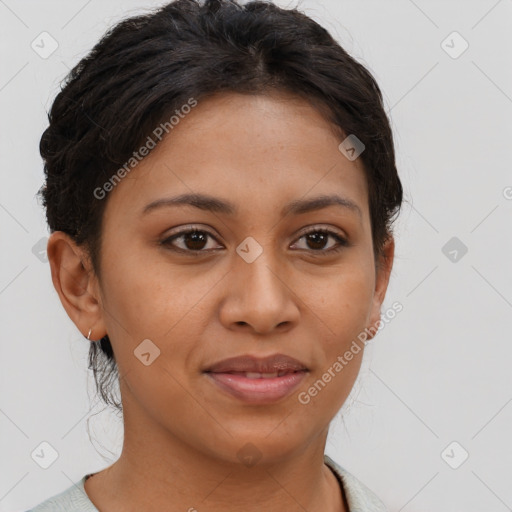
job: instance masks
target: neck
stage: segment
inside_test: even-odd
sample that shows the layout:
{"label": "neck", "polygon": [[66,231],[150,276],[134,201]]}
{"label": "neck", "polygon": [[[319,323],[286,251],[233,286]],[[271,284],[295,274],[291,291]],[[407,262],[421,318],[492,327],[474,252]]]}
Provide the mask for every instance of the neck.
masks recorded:
{"label": "neck", "polygon": [[[234,508],[248,512],[280,512],[284,510],[291,512],[348,512],[348,507],[335,474],[324,464],[324,452],[328,428],[310,442],[305,448],[277,456],[264,456],[252,466],[241,462],[238,457],[219,457],[218,449],[215,453],[186,443],[187,434],[178,435],[153,422],[143,415],[132,416],[124,408],[124,427],[125,432],[121,456],[115,463],[86,481],[85,489],[90,499],[99,510],[114,510],[158,512],[164,510],[198,512],[222,512]],[[276,450],[266,450],[270,454],[279,452],[276,446]],[[217,446],[210,441],[208,446]]]}

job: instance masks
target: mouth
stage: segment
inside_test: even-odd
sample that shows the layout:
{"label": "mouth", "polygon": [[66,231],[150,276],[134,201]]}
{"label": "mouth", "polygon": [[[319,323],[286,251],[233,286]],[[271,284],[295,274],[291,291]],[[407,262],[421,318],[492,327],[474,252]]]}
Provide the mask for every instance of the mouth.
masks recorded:
{"label": "mouth", "polygon": [[203,372],[216,389],[232,398],[249,403],[258,404],[267,404],[279,401],[290,395],[294,389],[298,387],[309,371],[305,365],[296,359],[282,354],[275,354],[263,358],[247,355],[222,360],[212,365]]}

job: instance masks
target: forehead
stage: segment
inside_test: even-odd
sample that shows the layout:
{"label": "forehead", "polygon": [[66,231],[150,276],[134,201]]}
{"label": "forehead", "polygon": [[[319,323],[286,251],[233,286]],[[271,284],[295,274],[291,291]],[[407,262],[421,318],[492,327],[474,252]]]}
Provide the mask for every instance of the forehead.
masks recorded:
{"label": "forehead", "polygon": [[147,204],[166,196],[188,193],[219,195],[239,205],[238,211],[245,206],[253,211],[267,207],[282,209],[282,205],[309,195],[315,196],[336,193],[357,203],[366,216],[367,190],[363,164],[359,158],[351,162],[337,149],[344,136],[317,109],[304,99],[283,93],[275,93],[263,96],[233,93],[224,93],[199,101],[195,107],[181,116],[168,135],[121,180],[110,193],[108,208],[114,211],[123,211],[123,205],[130,205],[130,212],[141,211]]}

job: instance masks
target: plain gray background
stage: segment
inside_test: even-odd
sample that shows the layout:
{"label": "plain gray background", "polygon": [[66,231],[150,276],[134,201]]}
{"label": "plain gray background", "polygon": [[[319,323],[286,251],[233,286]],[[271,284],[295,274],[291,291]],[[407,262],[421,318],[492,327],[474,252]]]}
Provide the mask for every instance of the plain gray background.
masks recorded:
{"label": "plain gray background", "polygon": [[[509,435],[512,427],[511,337],[509,327],[512,309],[512,168],[509,150],[512,133],[512,1],[341,0],[277,2],[280,6],[297,6],[327,28],[350,54],[369,68],[381,87],[394,132],[398,164],[406,199],[396,230],[396,259],[384,310],[397,300],[404,308],[368,346],[360,376],[349,400],[333,422],[326,451],[379,495],[391,511],[501,512],[512,508],[512,448]],[[65,74],[91,49],[105,30],[119,20],[164,3],[144,0],[32,1],[0,0],[1,58],[0,82],[2,185],[0,189],[0,215],[2,244],[0,272],[1,347],[0,366],[0,511],[22,511],[63,490],[89,472],[97,471],[117,459],[123,434],[121,422],[98,403],[90,403],[94,390],[87,366],[88,343],[69,320],[53,288],[40,240],[48,236],[43,210],[34,196],[43,182],[42,162],[38,150],[39,138],[47,125],[46,114]],[[44,470],[30,455],[44,442],[49,443],[59,456],[51,466]],[[47,31],[59,47],[44,59],[30,45]]]}

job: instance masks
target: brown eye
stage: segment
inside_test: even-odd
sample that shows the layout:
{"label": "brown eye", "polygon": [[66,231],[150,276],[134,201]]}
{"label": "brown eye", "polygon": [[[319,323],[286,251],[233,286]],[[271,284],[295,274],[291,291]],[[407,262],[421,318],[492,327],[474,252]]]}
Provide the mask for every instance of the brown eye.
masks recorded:
{"label": "brown eye", "polygon": [[194,250],[199,250],[203,249],[207,242],[208,235],[203,232],[198,231],[194,231],[183,235],[182,234],[184,243],[187,249]]}
{"label": "brown eye", "polygon": [[[171,249],[184,252],[206,252],[213,249],[212,248],[206,249],[209,237],[210,238],[214,239],[213,235],[206,230],[190,229],[175,234],[167,238],[160,243],[164,245],[170,246]],[[181,246],[177,246],[174,242],[181,239]]]}
{"label": "brown eye", "polygon": [[[306,247],[302,248],[308,251],[308,249],[314,252],[329,254],[339,251],[349,245],[347,240],[336,233],[336,232],[324,229],[315,229],[303,234],[298,240],[305,239],[306,241]],[[330,238],[334,239],[336,243],[335,243],[330,246],[327,245]]]}
{"label": "brown eye", "polygon": [[329,239],[329,235],[321,232],[313,232],[315,233],[310,233],[305,236],[308,244],[313,244],[309,246],[313,249],[324,249]]}

